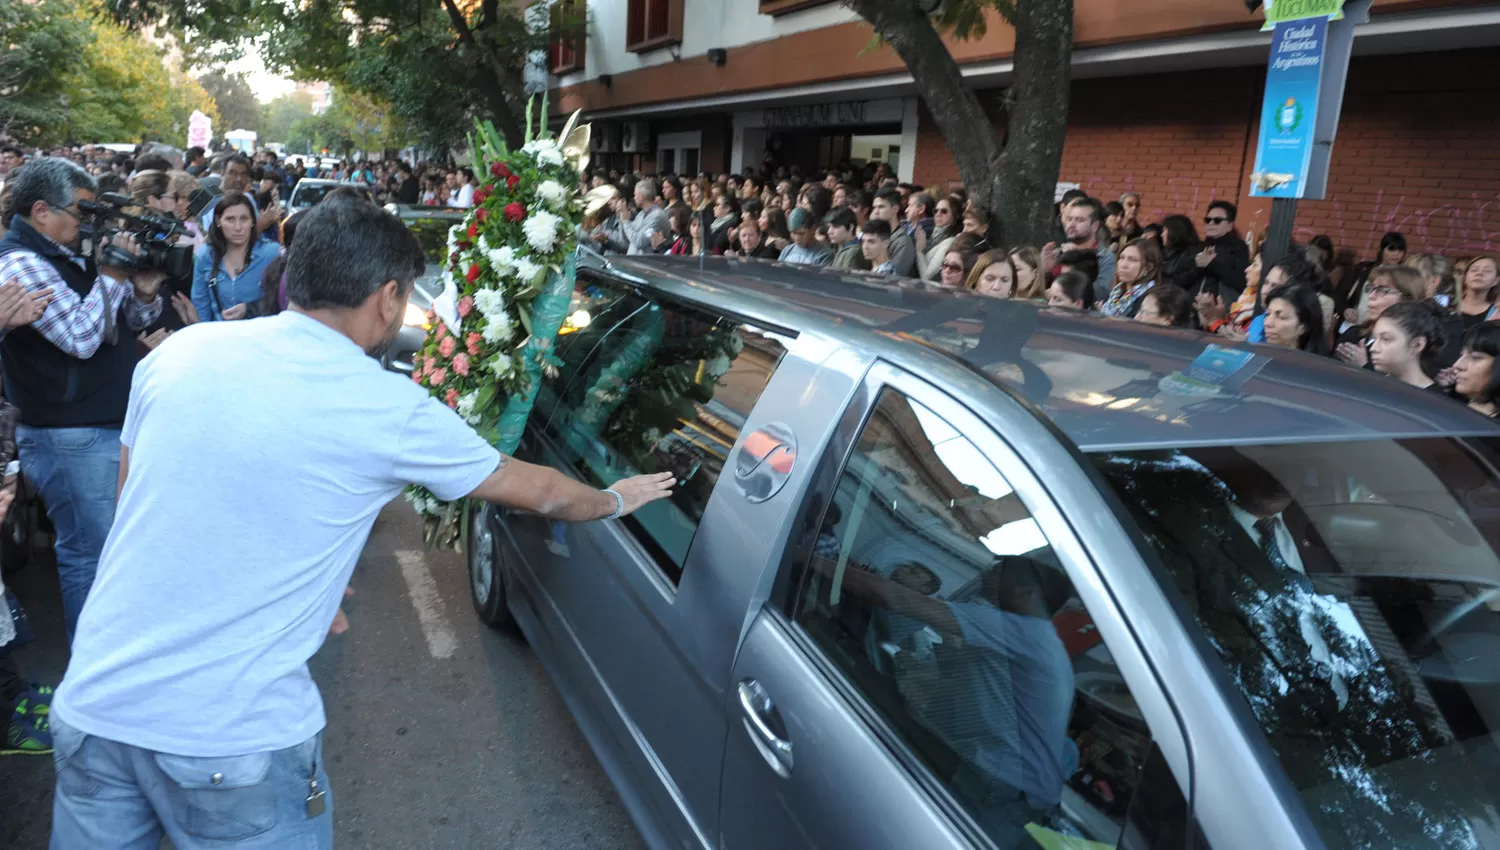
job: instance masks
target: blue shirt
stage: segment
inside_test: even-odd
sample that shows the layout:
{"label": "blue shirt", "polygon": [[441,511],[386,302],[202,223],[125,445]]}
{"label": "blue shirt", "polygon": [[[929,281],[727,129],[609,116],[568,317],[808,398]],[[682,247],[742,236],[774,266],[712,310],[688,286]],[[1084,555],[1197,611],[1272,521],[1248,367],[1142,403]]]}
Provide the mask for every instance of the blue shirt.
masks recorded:
{"label": "blue shirt", "polygon": [[1266,338],[1264,328],[1264,314],[1253,318],[1248,327],[1248,341],[1254,343],[1262,343],[1266,342]]}
{"label": "blue shirt", "polygon": [[[209,286],[214,267],[211,245],[200,246],[194,255],[194,271],[191,299],[198,312],[201,321],[220,321],[222,312],[237,304],[258,302],[262,295],[261,283],[265,269],[280,253],[279,245],[258,240],[252,242],[250,259],[239,275],[231,275],[219,264],[214,288]],[[211,289],[216,290],[217,302],[211,297]]]}

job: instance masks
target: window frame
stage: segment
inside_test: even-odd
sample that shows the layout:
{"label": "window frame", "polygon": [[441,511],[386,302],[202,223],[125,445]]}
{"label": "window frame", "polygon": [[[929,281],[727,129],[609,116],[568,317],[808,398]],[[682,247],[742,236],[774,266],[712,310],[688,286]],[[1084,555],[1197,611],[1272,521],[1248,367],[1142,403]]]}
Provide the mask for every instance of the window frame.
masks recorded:
{"label": "window frame", "polygon": [[[1146,658],[1138,637],[1125,621],[1115,600],[1102,585],[1099,569],[1040,478],[1011,443],[1001,439],[996,428],[957,399],[917,375],[882,361],[876,361],[847,405],[810,480],[764,609],[850,708],[927,795],[977,847],[992,847],[994,843],[942,781],[866,694],[794,617],[810,574],[806,567],[829,505],[884,391],[891,390],[924,406],[980,448],[1020,498],[1049,544],[1099,631],[1143,713],[1154,745],[1166,752],[1169,747],[1188,753],[1187,732],[1182,718],[1167,698],[1165,684]],[[1184,758],[1190,776],[1182,777],[1167,758],[1169,768],[1185,801],[1187,828],[1194,828],[1195,806],[1192,762]],[[1032,419],[1032,415],[1016,404],[1014,413]]]}
{"label": "window frame", "polygon": [[779,16],[832,3],[834,0],[759,0],[759,12],[764,15]]}
{"label": "window frame", "polygon": [[[654,35],[647,32],[649,7],[652,0],[627,0],[626,11],[625,39],[627,52],[640,53],[682,43],[683,35],[684,0],[664,0],[667,6],[667,27],[666,32]],[[639,38],[632,39],[632,18],[638,14],[641,20],[641,33]]]}
{"label": "window frame", "polygon": [[[560,76],[585,70],[587,37],[587,11],[586,0],[558,0],[550,9],[550,18],[554,29],[560,8],[568,8],[584,17],[584,24],[577,33],[567,38],[554,38],[549,41],[548,52],[548,70],[551,75]],[[560,55],[563,50],[570,51],[572,55],[570,60],[561,60]]]}

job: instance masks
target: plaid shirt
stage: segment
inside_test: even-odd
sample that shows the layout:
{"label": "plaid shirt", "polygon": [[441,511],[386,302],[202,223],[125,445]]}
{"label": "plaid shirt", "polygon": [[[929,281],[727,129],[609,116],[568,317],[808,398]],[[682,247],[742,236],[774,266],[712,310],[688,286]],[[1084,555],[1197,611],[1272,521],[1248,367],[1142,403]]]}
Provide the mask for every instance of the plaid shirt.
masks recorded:
{"label": "plaid shirt", "polygon": [[[135,297],[133,284],[100,274],[97,283],[85,297],[81,297],[66,284],[48,262],[34,252],[22,250],[0,257],[0,282],[19,281],[29,293],[52,287],[52,299],[41,318],[32,325],[46,339],[69,356],[81,359],[90,358],[96,353],[123,308],[127,324],[131,330],[141,330],[152,324],[161,314],[163,303],[160,296],[147,305]],[[86,260],[69,250],[70,260],[81,268],[86,268]]]}

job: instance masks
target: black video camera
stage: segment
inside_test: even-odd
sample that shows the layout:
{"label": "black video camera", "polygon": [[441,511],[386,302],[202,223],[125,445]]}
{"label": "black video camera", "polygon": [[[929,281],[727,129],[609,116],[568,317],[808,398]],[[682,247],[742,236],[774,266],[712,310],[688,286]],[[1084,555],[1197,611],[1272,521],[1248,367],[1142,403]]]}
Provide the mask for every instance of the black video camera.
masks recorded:
{"label": "black video camera", "polygon": [[[93,201],[80,201],[79,206],[88,219],[85,228],[94,238],[94,243],[102,246],[100,261],[103,265],[134,271],[150,269],[159,270],[173,278],[185,278],[193,273],[193,248],[188,245],[174,245],[175,238],[188,233],[184,224],[172,216],[155,212],[127,213],[124,208],[137,206],[129,196],[106,192]],[[141,249],[140,254],[132,255],[113,244],[113,237],[121,232],[131,234]],[[193,192],[189,210],[189,216],[199,213],[212,197],[204,189]]]}

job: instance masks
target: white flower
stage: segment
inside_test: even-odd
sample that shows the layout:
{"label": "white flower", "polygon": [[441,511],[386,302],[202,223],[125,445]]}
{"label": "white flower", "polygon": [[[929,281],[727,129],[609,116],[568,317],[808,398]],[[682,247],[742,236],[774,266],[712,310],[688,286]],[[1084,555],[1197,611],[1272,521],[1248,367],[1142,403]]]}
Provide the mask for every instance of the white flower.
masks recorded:
{"label": "white flower", "polygon": [[563,165],[564,161],[563,155],[559,150],[553,149],[546,149],[538,152],[536,156],[537,161],[541,166],[559,167]]}
{"label": "white flower", "polygon": [[455,225],[449,229],[447,243],[447,253],[450,255],[457,250],[457,243],[461,233],[465,232],[461,225]]}
{"label": "white flower", "polygon": [[546,205],[554,209],[558,209],[564,206],[568,197],[568,190],[561,184],[553,180],[544,180],[537,188],[537,195]]}
{"label": "white flower", "polygon": [[554,214],[545,210],[536,210],[527,218],[523,225],[523,232],[530,246],[540,253],[550,253],[556,242],[558,228],[563,219]]}
{"label": "white flower", "polygon": [[513,248],[507,245],[500,248],[486,251],[493,271],[502,276],[508,274],[515,261],[515,253]]}
{"label": "white flower", "polygon": [[512,371],[513,363],[510,357],[503,355],[497,355],[488,362],[489,369],[495,373],[497,377],[505,377]]}
{"label": "white flower", "polygon": [[521,149],[523,153],[532,154],[534,155],[544,151],[555,151],[559,150],[559,143],[553,138],[545,138],[539,137],[525,144]]}
{"label": "white flower", "polygon": [[503,312],[499,312],[489,316],[483,331],[483,338],[492,343],[499,343],[509,340],[513,334],[513,327],[508,314]]}
{"label": "white flower", "polygon": [[487,317],[498,315],[504,315],[506,307],[503,294],[499,290],[481,289],[475,292],[473,296],[475,306],[481,314]]}
{"label": "white flower", "polygon": [[543,267],[533,262],[524,256],[515,260],[515,267],[517,276],[523,285],[528,285],[534,282],[538,274],[542,271]]}
{"label": "white flower", "polygon": [[490,251],[489,244],[486,238],[482,233],[478,238],[477,245],[481,252],[489,253]]}
{"label": "white flower", "polygon": [[456,407],[456,412],[471,425],[478,423],[481,417],[476,413],[475,408],[478,396],[477,390],[459,397]]}
{"label": "white flower", "polygon": [[723,376],[729,369],[732,363],[727,356],[721,354],[709,361],[706,366],[706,371],[710,374],[716,376]]}

